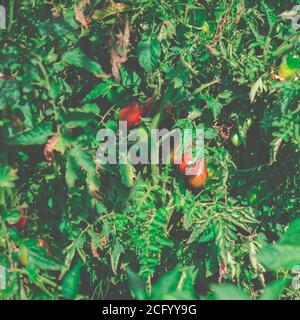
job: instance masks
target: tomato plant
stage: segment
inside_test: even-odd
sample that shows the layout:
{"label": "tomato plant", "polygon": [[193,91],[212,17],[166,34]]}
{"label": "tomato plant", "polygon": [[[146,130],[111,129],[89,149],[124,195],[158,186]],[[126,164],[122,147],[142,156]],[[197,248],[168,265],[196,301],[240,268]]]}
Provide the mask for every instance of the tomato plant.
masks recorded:
{"label": "tomato plant", "polygon": [[[5,287],[0,289],[0,299],[174,299],[223,298],[227,295],[243,298],[299,299],[299,293],[291,284],[293,266],[299,264],[299,244],[300,120],[299,34],[289,18],[293,14],[287,1],[260,0],[152,1],[93,1],[75,0],[57,1],[22,0],[5,2],[7,26],[0,33],[0,264],[7,271]],[[186,155],[178,165],[174,160],[179,144],[171,134],[178,129],[182,138],[187,131],[191,132],[193,146],[202,139],[194,132],[201,131],[204,142],[203,161],[191,164],[192,152],[182,151]],[[106,143],[113,151],[114,163],[101,163],[98,154]],[[125,145],[119,138],[119,120],[126,121],[128,129],[126,137],[138,136],[137,142],[129,139]],[[157,129],[161,134],[154,144],[158,151],[158,162],[151,161],[151,133]],[[102,141],[99,132],[104,129],[117,138]],[[148,161],[125,162],[132,155]],[[170,163],[161,163],[166,154],[170,157]],[[186,175],[187,168],[195,169],[194,175]]]}

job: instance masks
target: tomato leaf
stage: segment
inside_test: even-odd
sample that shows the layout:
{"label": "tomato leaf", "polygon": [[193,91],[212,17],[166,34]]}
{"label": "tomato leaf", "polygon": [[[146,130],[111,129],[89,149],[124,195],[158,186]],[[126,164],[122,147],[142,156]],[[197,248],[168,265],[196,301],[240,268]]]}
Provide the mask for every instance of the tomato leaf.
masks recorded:
{"label": "tomato leaf", "polygon": [[50,123],[40,123],[33,128],[29,130],[24,131],[12,137],[8,140],[7,144],[12,145],[41,145],[47,142],[48,138],[52,135],[53,135],[52,127]]}
{"label": "tomato leaf", "polygon": [[67,272],[63,279],[62,286],[62,294],[64,298],[69,299],[74,299],[76,296],[79,288],[80,280],[80,274],[82,266],[82,262],[80,261],[68,272]]}
{"label": "tomato leaf", "polygon": [[138,44],[137,51],[139,64],[145,69],[145,71],[150,73],[154,71],[154,70],[158,64],[160,58],[161,52],[161,48],[159,43],[155,35],[150,36],[147,40],[141,40]]}
{"label": "tomato leaf", "polygon": [[97,76],[101,76],[103,73],[101,66],[96,62],[92,60],[84,54],[83,53],[80,49],[76,48],[63,54],[62,59],[62,61],[66,63],[77,67],[82,68],[90,72],[95,74]]}

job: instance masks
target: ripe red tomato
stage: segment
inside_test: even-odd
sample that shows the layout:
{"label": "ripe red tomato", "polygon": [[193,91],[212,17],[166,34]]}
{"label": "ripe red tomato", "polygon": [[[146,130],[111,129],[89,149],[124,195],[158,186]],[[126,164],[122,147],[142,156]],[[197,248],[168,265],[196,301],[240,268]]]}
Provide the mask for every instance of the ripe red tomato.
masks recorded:
{"label": "ripe red tomato", "polygon": [[25,215],[21,217],[20,220],[13,226],[20,230],[21,229],[25,228],[27,225],[28,220],[27,219],[27,215],[26,217]]}
{"label": "ripe red tomato", "polygon": [[28,222],[27,216],[25,215],[24,210],[23,208],[19,209],[21,216],[19,220],[14,224],[10,226],[16,228],[20,230],[26,227]]}
{"label": "ripe red tomato", "polygon": [[184,154],[182,158],[182,162],[178,165],[179,171],[183,174],[185,174],[186,169],[191,166],[193,158],[192,156],[192,152],[188,152]]}
{"label": "ripe red tomato", "polygon": [[139,106],[138,102],[135,101],[124,107],[120,110],[118,118],[119,118],[119,121],[127,121],[127,124],[128,128],[134,127],[134,126],[138,125],[141,121],[141,117],[142,117],[144,113],[144,109]]}
{"label": "ripe red tomato", "polygon": [[[197,145],[193,144],[190,146],[186,146],[188,151],[183,154],[181,161],[178,166],[179,170],[182,174],[185,174],[187,168],[191,168],[197,165],[192,162],[196,159],[193,158],[193,150],[196,146]],[[173,159],[175,159],[175,154],[178,158],[178,147],[174,149]]]}
{"label": "ripe red tomato", "polygon": [[[178,166],[180,172],[188,177],[188,181],[191,187],[196,188],[200,188],[204,186],[208,177],[208,171],[207,167],[206,162],[204,159],[197,163],[192,163],[193,161],[193,157],[192,152],[188,152],[183,155],[183,159],[181,163]],[[191,175],[187,175],[186,171],[188,168],[192,168],[194,170],[195,174]]]}
{"label": "ripe red tomato", "polygon": [[191,187],[196,188],[200,188],[204,187],[205,184],[208,177],[208,172],[205,160],[200,161],[202,162],[196,164],[196,170],[197,173],[189,178],[189,183]]}

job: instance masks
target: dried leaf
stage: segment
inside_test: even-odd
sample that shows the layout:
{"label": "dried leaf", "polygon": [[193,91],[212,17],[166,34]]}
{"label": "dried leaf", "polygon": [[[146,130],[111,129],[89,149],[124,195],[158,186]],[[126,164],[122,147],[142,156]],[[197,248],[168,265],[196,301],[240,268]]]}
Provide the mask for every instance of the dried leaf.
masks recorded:
{"label": "dried leaf", "polygon": [[127,56],[130,38],[130,29],[128,21],[128,19],[126,19],[123,32],[121,30],[117,36],[117,41],[112,40],[111,43],[112,48],[111,49],[111,72],[113,76],[118,82],[121,80],[120,73],[120,69],[123,63],[127,62]]}
{"label": "dried leaf", "polygon": [[84,12],[85,7],[90,4],[90,1],[88,0],[81,0],[83,1],[79,1],[76,5],[75,3],[74,8],[75,17],[76,21],[80,23],[85,29],[88,29],[89,25],[88,24],[88,19],[85,17]]}
{"label": "dried leaf", "polygon": [[50,165],[53,163],[54,159],[54,157],[55,145],[58,139],[57,135],[55,135],[51,137],[46,144],[44,149],[44,153],[46,160],[49,166]]}

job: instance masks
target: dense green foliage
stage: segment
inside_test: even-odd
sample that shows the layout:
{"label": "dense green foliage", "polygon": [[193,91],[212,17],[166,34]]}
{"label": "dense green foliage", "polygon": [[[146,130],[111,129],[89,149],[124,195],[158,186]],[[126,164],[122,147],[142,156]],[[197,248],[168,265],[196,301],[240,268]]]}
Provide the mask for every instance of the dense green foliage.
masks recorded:
{"label": "dense green foliage", "polygon": [[[125,1],[121,4],[110,1],[58,1],[23,0],[7,2],[7,30],[0,30],[0,146],[0,264],[6,268],[6,288],[0,291],[1,299],[106,299],[113,298],[160,299],[179,298],[251,299],[298,299],[300,295],[297,288],[291,285],[293,267],[300,263],[300,207],[299,203],[300,161],[300,82],[297,58],[300,38],[290,19],[292,6],[288,1],[253,0],[161,1],[153,0]],[[118,131],[118,111],[133,100],[148,108],[143,124],[145,128],[203,128],[205,133],[205,158],[215,168],[204,188],[192,190],[174,165],[100,165],[96,163],[97,133],[101,127]],[[281,64],[290,62],[294,70],[287,76]]]}

